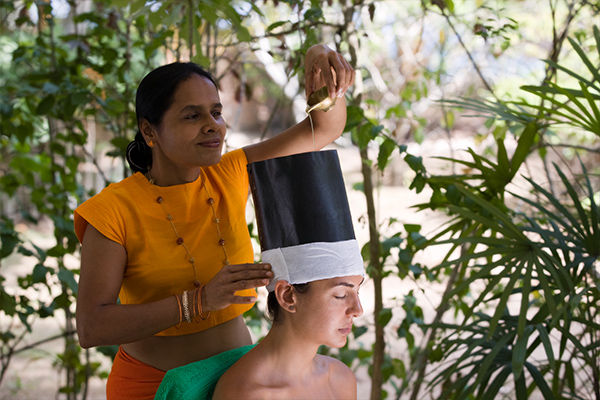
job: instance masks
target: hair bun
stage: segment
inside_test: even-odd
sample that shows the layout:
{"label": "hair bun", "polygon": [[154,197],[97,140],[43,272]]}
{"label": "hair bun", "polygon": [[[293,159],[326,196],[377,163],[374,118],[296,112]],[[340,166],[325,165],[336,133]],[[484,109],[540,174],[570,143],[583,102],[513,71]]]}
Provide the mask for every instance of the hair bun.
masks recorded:
{"label": "hair bun", "polygon": [[149,169],[152,164],[152,156],[150,148],[143,139],[143,138],[140,132],[138,132],[134,140],[130,142],[126,149],[126,158],[128,162],[131,169],[135,172],[139,172],[146,173]]}

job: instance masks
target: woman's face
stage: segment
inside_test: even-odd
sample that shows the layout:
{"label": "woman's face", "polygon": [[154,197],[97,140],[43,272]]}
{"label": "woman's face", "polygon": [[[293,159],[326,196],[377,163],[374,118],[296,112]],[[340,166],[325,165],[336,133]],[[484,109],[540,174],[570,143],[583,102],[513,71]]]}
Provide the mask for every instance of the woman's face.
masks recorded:
{"label": "woman's face", "polygon": [[174,94],[173,103],[165,113],[156,133],[155,146],[153,150],[153,168],[158,167],[168,169],[183,169],[190,168],[195,169],[199,166],[207,166],[215,164],[220,161],[226,130],[226,125],[222,115],[222,106],[217,89],[211,81],[204,77],[195,74],[191,77],[180,83]]}
{"label": "woman's face", "polygon": [[336,348],[344,346],[348,336],[351,332],[354,318],[364,314],[358,294],[360,286],[363,280],[363,276],[349,276],[322,280],[310,282],[309,290],[305,293],[297,296],[298,301],[296,321],[298,328],[303,330],[308,337],[321,344]]}

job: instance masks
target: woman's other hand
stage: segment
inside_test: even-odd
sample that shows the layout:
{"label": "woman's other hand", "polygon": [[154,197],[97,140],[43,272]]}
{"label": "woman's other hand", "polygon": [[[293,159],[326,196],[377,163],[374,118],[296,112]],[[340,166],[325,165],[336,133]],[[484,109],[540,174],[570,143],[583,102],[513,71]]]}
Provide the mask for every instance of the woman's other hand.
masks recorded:
{"label": "woman's other hand", "polygon": [[244,264],[226,265],[205,285],[202,294],[202,307],[203,311],[215,311],[223,309],[232,304],[248,304],[256,301],[256,296],[241,296],[234,294],[239,291],[268,285],[273,275],[270,264],[260,263],[255,264]]}
{"label": "woman's other hand", "polygon": [[355,72],[346,59],[339,53],[322,44],[318,44],[310,47],[307,51],[305,58],[305,85],[307,98],[315,91],[326,85],[331,98],[339,98],[343,97],[347,89],[354,83],[355,77]]}

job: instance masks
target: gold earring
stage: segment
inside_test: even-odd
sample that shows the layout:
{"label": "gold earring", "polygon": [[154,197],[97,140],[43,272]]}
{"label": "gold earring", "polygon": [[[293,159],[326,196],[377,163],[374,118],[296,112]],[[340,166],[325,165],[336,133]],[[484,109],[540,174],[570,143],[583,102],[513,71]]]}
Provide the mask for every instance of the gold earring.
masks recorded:
{"label": "gold earring", "polygon": [[154,147],[154,144],[152,140],[151,139],[148,143],[149,148],[150,147]]}

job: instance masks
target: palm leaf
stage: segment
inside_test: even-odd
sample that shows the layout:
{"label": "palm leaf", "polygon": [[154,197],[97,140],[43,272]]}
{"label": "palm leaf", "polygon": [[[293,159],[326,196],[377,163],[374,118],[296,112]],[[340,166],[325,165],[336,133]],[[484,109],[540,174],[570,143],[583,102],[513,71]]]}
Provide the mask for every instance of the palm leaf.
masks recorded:
{"label": "palm leaf", "polygon": [[481,390],[486,389],[482,396],[478,396],[477,399],[486,400],[495,400],[497,395],[499,391],[504,385],[506,380],[510,375],[512,371],[508,363],[496,376],[492,382],[486,387],[482,385]]}
{"label": "palm leaf", "polygon": [[551,60],[542,60],[554,68],[558,70],[560,70],[573,77],[577,80],[582,82],[586,84],[587,86],[592,87],[598,91],[599,92],[600,92],[600,88],[599,88],[593,84],[595,83],[593,82],[563,66]]}
{"label": "palm leaf", "polygon": [[[594,114],[596,124],[594,125],[599,126],[600,126],[600,112],[594,98],[585,85],[581,82],[580,81],[580,85],[584,96],[588,102],[591,109]],[[600,135],[600,129],[594,132],[598,135]]]}
{"label": "palm leaf", "polygon": [[537,386],[540,390],[545,400],[553,400],[555,399],[554,395],[551,390],[540,371],[532,364],[526,361],[525,366],[529,372]]}
{"label": "palm leaf", "polygon": [[[581,60],[586,66],[594,78],[595,81],[600,82],[600,74],[598,71],[598,67],[591,62],[586,53],[579,45],[576,41],[569,37],[567,37],[570,43],[579,56]],[[593,87],[595,86],[589,85]]]}

